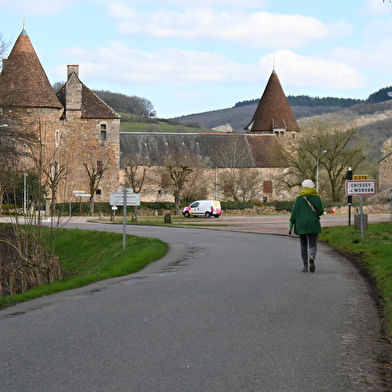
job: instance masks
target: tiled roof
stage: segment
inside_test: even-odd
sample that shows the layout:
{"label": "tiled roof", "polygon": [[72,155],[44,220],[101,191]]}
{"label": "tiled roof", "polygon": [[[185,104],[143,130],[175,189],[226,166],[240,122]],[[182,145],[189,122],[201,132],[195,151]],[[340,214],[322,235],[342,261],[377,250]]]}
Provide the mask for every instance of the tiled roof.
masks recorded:
{"label": "tiled roof", "polygon": [[3,68],[0,77],[0,106],[23,107],[63,108],[61,104],[54,93],[51,85],[25,30],[23,30],[15,43],[13,48],[8,58],[3,64]]}
{"label": "tiled roof", "polygon": [[284,160],[280,151],[282,147],[278,139],[275,135],[251,134],[246,134],[245,136],[247,139],[249,145],[250,151],[254,160],[255,167],[287,167],[287,164]]}
{"label": "tiled roof", "polygon": [[271,75],[256,110],[250,123],[244,128],[250,132],[267,132],[272,133],[276,129],[284,129],[290,131],[298,131],[300,130],[289,103],[285,95],[276,72],[274,70]]}
{"label": "tiled roof", "polygon": [[195,156],[202,160],[209,159],[209,163],[211,167],[223,167],[222,159],[219,156],[219,152],[226,147],[229,148],[231,142],[235,137],[238,149],[244,152],[241,157],[241,162],[235,165],[235,167],[281,167],[284,165],[276,159],[276,149],[280,145],[276,136],[272,135],[212,134],[180,133],[145,133],[121,132],[120,136],[121,154],[122,158],[121,167],[125,157],[139,155],[145,159],[152,166],[160,166],[165,158],[170,154],[176,156]]}
{"label": "tiled roof", "polygon": [[[75,74],[71,74],[70,78],[77,78],[78,82],[82,85],[82,105],[81,103],[82,118],[97,119],[115,119],[121,117],[117,113],[86,86],[81,82]],[[56,94],[58,99],[63,105],[66,110],[66,83]]]}

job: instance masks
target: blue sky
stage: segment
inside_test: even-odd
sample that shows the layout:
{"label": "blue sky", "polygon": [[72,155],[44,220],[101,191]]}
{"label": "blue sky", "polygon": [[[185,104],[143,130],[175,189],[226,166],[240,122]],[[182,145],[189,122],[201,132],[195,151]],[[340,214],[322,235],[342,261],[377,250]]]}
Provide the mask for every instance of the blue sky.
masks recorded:
{"label": "blue sky", "polygon": [[345,97],[366,99],[370,94],[381,88],[392,85],[392,3],[388,0],[321,0],[317,1],[301,0],[123,0],[0,0],[0,33],[13,44],[22,30],[24,18],[27,32],[51,82],[66,81],[66,64],[80,64],[80,79],[91,89],[102,89],[146,98],[151,101],[159,117],[172,117],[232,107],[236,102],[260,97],[274,65],[286,95],[300,95]]}

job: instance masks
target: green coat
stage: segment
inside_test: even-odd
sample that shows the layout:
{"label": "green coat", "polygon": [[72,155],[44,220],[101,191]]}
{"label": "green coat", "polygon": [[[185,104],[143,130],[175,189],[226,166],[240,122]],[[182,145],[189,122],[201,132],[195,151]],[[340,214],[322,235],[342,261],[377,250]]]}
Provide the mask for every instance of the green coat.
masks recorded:
{"label": "green coat", "polygon": [[[294,227],[294,231],[297,235],[312,234],[318,234],[322,232],[319,218],[324,212],[322,201],[315,188],[303,188],[294,203],[290,221],[290,228]],[[317,217],[316,215],[303,197],[304,195],[314,207],[317,213]]]}

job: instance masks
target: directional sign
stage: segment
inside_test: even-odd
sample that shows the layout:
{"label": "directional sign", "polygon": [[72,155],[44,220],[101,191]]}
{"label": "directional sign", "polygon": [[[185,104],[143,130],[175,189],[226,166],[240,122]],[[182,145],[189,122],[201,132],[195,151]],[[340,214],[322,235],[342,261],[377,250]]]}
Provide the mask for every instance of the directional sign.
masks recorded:
{"label": "directional sign", "polygon": [[351,196],[367,196],[374,195],[377,193],[376,188],[376,181],[374,180],[347,180],[346,183],[346,195]]}
{"label": "directional sign", "polygon": [[[138,193],[126,193],[126,205],[129,206],[139,206],[140,204],[140,194]],[[111,193],[110,196],[110,205],[123,205],[124,203],[124,194],[122,193]]]}

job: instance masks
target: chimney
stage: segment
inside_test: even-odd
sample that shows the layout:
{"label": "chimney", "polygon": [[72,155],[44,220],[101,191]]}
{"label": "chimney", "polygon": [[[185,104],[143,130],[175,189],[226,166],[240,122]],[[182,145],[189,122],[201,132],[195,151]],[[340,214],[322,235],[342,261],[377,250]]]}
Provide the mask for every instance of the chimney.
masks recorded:
{"label": "chimney", "polygon": [[79,77],[79,65],[68,65],[67,68],[67,81],[74,72],[76,76]]}

